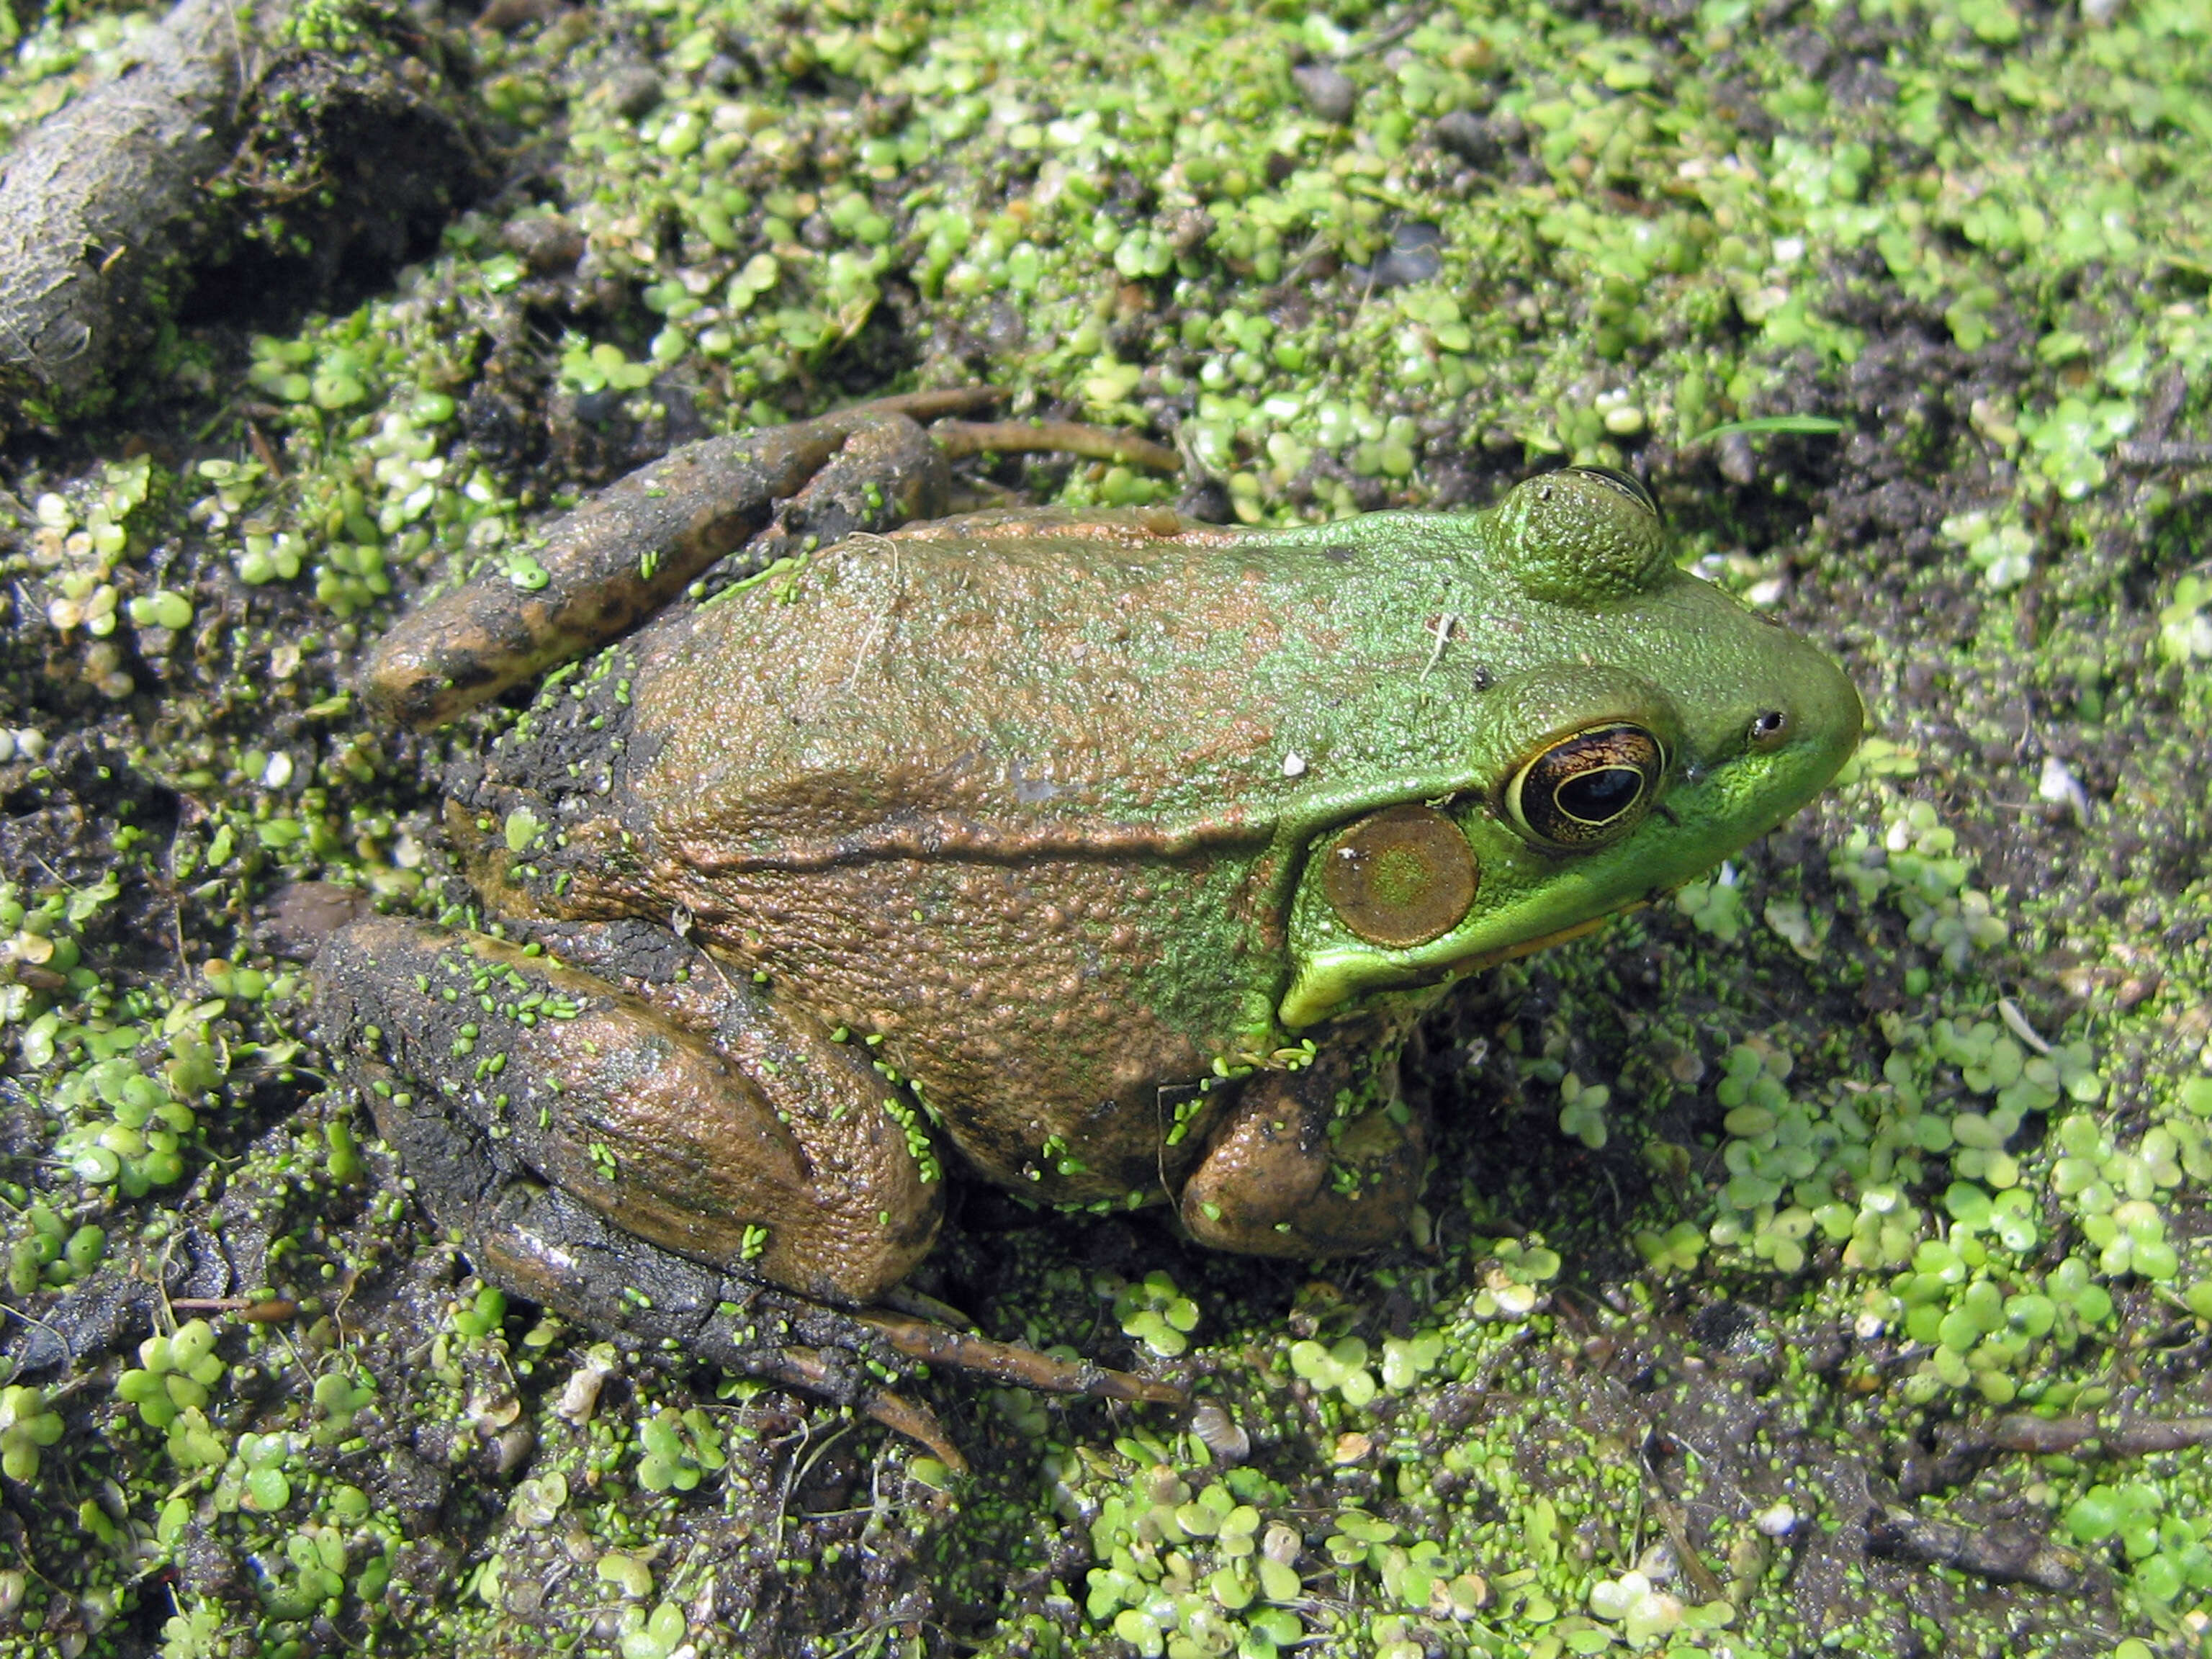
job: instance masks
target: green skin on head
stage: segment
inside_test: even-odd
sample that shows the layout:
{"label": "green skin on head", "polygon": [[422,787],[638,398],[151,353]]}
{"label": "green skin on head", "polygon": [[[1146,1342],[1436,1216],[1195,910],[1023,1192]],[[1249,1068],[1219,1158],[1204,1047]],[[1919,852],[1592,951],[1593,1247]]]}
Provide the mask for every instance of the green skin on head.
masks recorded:
{"label": "green skin on head", "polygon": [[[930,1119],[983,1176],[1061,1205],[1105,1208],[1167,1200],[1194,1237],[1229,1249],[1318,1256],[1386,1243],[1419,1195],[1426,1128],[1399,1096],[1395,1054],[1411,1023],[1450,981],[1680,885],[1784,819],[1824,787],[1858,740],[1859,698],[1821,653],[1674,567],[1649,495],[1620,475],[1571,469],[1528,482],[1481,514],[1382,514],[1299,530],[1221,529],[1153,512],[1079,520],[1047,513],[989,514],[848,539],[651,625],[542,696],[524,721],[454,777],[454,824],[481,847],[473,872],[495,908],[549,924],[595,1042],[517,1036],[494,1106],[477,1073],[458,1088],[415,962],[453,946],[428,930],[338,936],[320,971],[339,1041],[490,1135],[501,1170],[545,1182],[656,1246],[835,1301],[877,1296],[927,1250],[939,1197],[915,1172]],[[635,929],[677,914],[698,971],[672,980],[636,963]]]}

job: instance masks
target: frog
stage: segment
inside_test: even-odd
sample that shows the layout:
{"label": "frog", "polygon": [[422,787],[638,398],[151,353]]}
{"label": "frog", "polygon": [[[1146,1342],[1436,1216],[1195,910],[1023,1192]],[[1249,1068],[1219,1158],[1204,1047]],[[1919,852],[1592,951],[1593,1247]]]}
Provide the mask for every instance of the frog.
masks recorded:
{"label": "frog", "polygon": [[483,905],[471,927],[371,915],[332,934],[313,970],[329,1048],[431,1209],[492,1279],[571,1316],[704,1352],[714,1310],[779,1296],[781,1374],[820,1386],[835,1341],[807,1342],[808,1320],[862,1314],[899,1349],[1042,1385],[1161,1399],[1144,1381],[953,1335],[901,1298],[935,1243],[954,1173],[1078,1216],[1154,1209],[1188,1240],[1224,1252],[1310,1261],[1372,1251],[1403,1237],[1429,1171],[1431,1124],[1401,1073],[1409,1034],[1456,982],[1677,890],[1800,811],[1854,751],[1863,715],[1851,681],[1821,650],[1680,567],[1652,492],[1626,471],[1568,465],[1521,481],[1483,511],[1384,511],[1294,527],[1213,525],[1159,506],[1086,514],[1017,506],[946,517],[948,444],[919,424],[961,398],[914,394],[678,451],[585,504],[531,553],[416,610],[380,643],[363,684],[370,704],[427,732],[489,699],[537,687],[523,711],[447,762],[445,825]]}

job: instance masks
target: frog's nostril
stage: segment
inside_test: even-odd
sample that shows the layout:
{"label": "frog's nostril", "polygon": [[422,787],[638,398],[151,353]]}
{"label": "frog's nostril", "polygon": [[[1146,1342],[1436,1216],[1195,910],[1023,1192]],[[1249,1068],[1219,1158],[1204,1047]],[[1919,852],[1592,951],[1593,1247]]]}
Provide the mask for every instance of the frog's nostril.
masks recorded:
{"label": "frog's nostril", "polygon": [[1747,741],[1755,750],[1766,751],[1779,746],[1791,733],[1793,723],[1786,711],[1769,708],[1754,715],[1748,728]]}

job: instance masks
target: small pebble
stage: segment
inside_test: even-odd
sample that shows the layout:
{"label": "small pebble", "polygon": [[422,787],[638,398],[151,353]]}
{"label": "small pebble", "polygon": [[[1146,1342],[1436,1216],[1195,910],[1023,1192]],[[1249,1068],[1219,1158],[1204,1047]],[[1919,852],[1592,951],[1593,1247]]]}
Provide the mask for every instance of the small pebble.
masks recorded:
{"label": "small pebble", "polygon": [[1757,1531],[1769,1538],[1786,1537],[1796,1528],[1797,1518],[1792,1505],[1784,1501],[1779,1502],[1754,1516],[1754,1525]]}
{"label": "small pebble", "polygon": [[1725,479],[1740,486],[1748,486],[1757,479],[1759,472],[1756,455],[1746,434],[1736,432],[1725,434],[1719,441],[1718,469]]}
{"label": "small pebble", "polygon": [[501,240],[509,250],[522,258],[534,272],[549,276],[573,270],[587,249],[586,239],[567,220],[556,215],[534,214],[511,220],[501,229]]}
{"label": "small pebble", "polygon": [[2064,763],[2055,756],[2045,756],[2038,787],[2039,796],[2046,802],[2066,805],[2077,823],[2087,823],[2090,814],[2090,802],[2085,788],[2076,776]]}
{"label": "small pebble", "polygon": [[518,1424],[500,1434],[495,1442],[495,1465],[497,1473],[503,1478],[513,1475],[527,1464],[535,1450],[537,1443],[533,1430],[529,1425]]}
{"label": "small pebble", "polygon": [[641,65],[634,65],[616,71],[599,83],[593,95],[624,118],[635,120],[653,109],[661,100],[664,88],[656,72]]}
{"label": "small pebble", "polygon": [[1334,66],[1320,64],[1308,64],[1291,70],[1292,83],[1310,112],[1321,119],[1333,123],[1343,123],[1350,118],[1356,102],[1357,89],[1348,76]]}
{"label": "small pebble", "polygon": [[1442,272],[1442,231],[1437,226],[1425,222],[1411,222],[1401,225],[1394,231],[1390,246],[1376,260],[1365,275],[1368,285],[1378,290],[1434,280]]}
{"label": "small pebble", "polygon": [[1192,1431],[1216,1457],[1224,1463],[1238,1464],[1249,1458],[1252,1444],[1248,1435],[1228,1412],[1216,1404],[1201,1404],[1194,1413],[1191,1421]]}
{"label": "small pebble", "polygon": [[1469,110],[1455,110],[1438,118],[1432,125],[1431,135],[1438,146],[1472,167],[1480,169],[1494,168],[1503,158],[1504,148],[1489,122]]}
{"label": "small pebble", "polygon": [[570,1376],[555,1407],[556,1413],[568,1421],[579,1424],[588,1421],[593,1413],[603,1383],[614,1370],[587,1357],[584,1364]]}

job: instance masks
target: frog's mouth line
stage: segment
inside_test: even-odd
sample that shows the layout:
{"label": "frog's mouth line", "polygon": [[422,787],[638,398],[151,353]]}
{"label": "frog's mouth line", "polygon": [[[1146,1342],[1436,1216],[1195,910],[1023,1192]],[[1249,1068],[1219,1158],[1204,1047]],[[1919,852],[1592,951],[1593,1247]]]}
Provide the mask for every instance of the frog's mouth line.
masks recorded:
{"label": "frog's mouth line", "polygon": [[1511,945],[1479,954],[1449,964],[1446,972],[1454,976],[1473,973],[1591,934],[1615,917],[1646,907],[1654,901],[1648,897],[1634,900],[1601,915],[1540,936],[1518,941]]}
{"label": "frog's mouth line", "polygon": [[[1474,952],[1458,959],[1435,963],[1398,980],[1367,988],[1405,990],[1446,984],[1493,967],[1590,934],[1617,916],[1646,908],[1674,890],[1656,890],[1578,922],[1499,948]],[[1341,993],[1318,1008],[1299,998],[1297,982],[1278,1002],[1276,1014],[1285,1030],[1304,1030],[1341,1012],[1350,999]]]}

